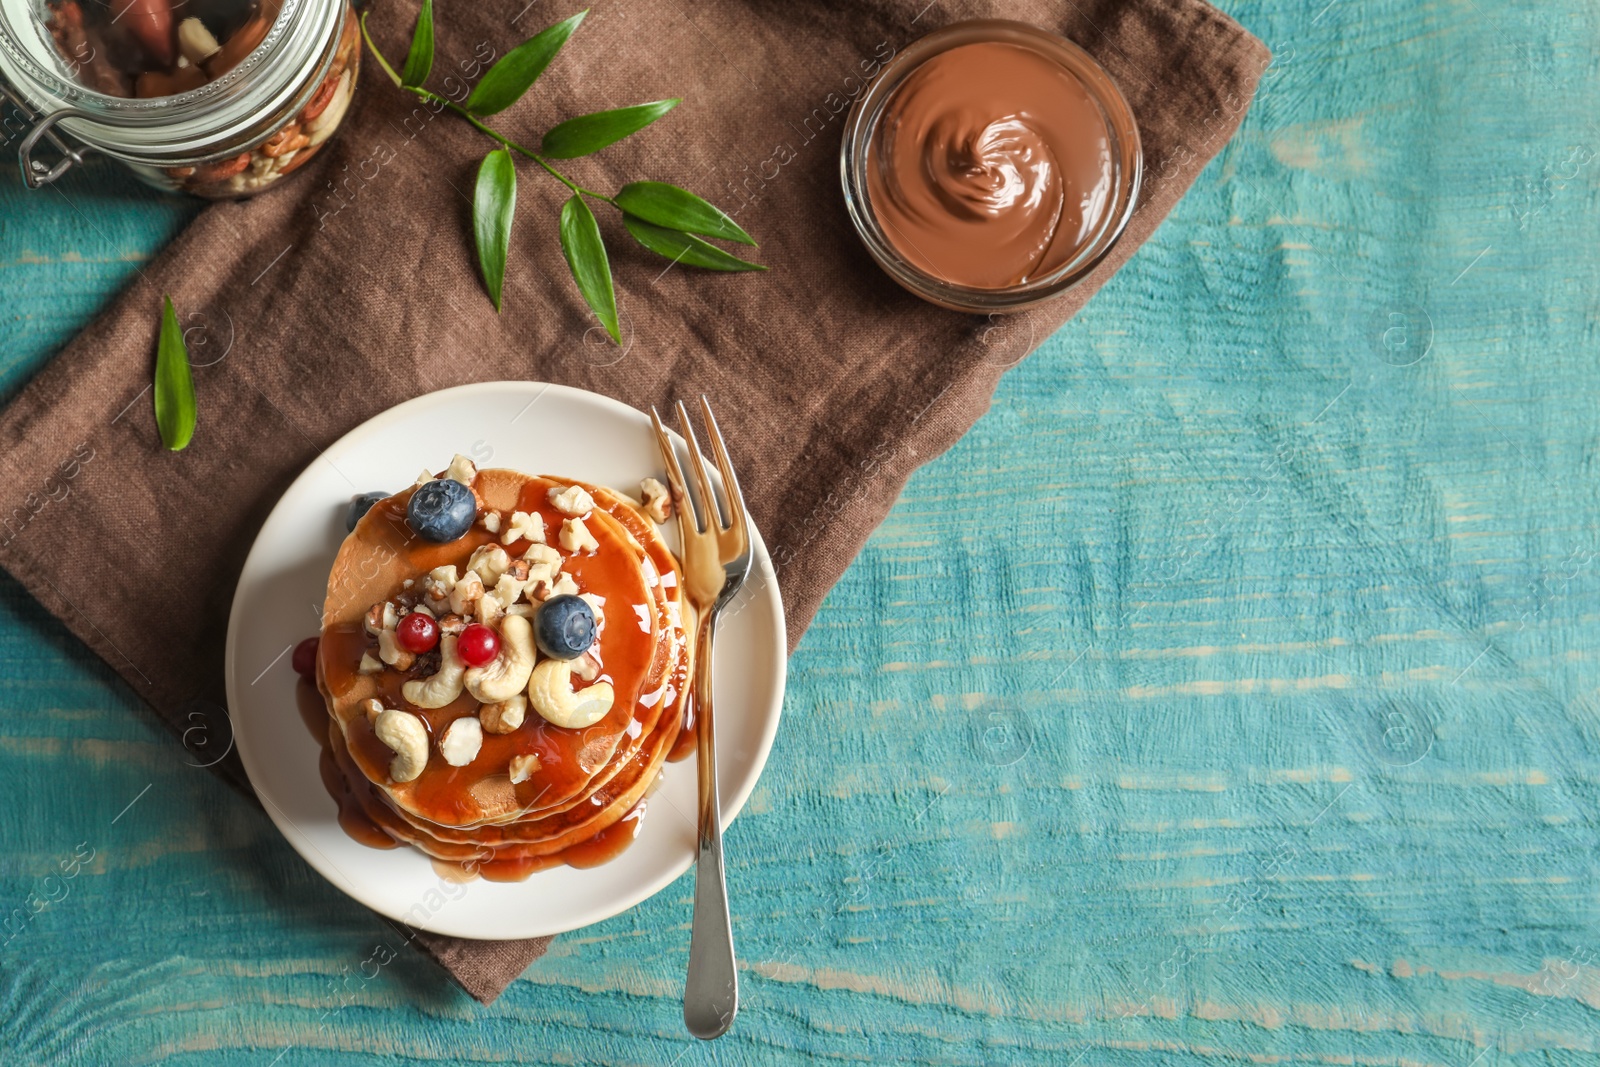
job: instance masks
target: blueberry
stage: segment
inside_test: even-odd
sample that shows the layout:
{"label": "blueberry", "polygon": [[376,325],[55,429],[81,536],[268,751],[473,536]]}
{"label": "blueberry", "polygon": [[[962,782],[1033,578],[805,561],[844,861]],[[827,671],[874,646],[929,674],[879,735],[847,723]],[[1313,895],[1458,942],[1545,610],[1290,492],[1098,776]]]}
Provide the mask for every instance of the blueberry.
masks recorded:
{"label": "blueberry", "polygon": [[595,638],[595,617],[589,604],[575,595],[558,595],[544,602],[537,613],[534,637],[539,648],[545,655],[555,659],[570,660],[581,655],[591,647]]}
{"label": "blueberry", "polygon": [[357,495],[352,498],[347,511],[346,520],[347,531],[353,531],[359,521],[377,502],[386,498],[391,494],[381,491],[375,491]]}
{"label": "blueberry", "polygon": [[477,516],[476,499],[471,489],[462,483],[448,478],[439,478],[425,483],[414,491],[408,503],[407,522],[414,533],[426,540],[438,543],[450,542],[464,535],[471,527]]}

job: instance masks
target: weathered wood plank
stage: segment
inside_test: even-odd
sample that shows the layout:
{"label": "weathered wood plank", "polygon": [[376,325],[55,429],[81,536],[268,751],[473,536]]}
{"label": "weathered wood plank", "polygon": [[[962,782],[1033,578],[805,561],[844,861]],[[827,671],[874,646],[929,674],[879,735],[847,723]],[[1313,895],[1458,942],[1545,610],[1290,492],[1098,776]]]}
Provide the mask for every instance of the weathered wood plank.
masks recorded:
{"label": "weathered wood plank", "polygon": [[[481,1009],[407,952],[368,978],[362,963],[397,935],[313,876],[259,815],[195,767],[117,681],[5,577],[0,585],[0,915],[29,915],[0,938],[0,1042],[6,1063],[348,1064],[562,1062],[617,1064],[880,1062],[1063,1064],[1282,1062],[1449,1065],[1592,1062],[1600,1041],[1600,955],[1595,814],[1600,796],[1600,502],[1594,489],[1596,248],[1594,12],[1581,5],[1431,5],[1344,0],[1292,9],[1240,0],[1224,4],[1279,52],[1245,128],[1163,229],[1081,316],[1005,377],[993,410],[957,448],[919,473],[795,653],[787,715],[767,775],[729,839],[730,879],[747,1002],[735,1031],[712,1047],[691,1042],[678,1024],[689,910],[687,881],[618,919],[565,938],[491,1009]],[[142,192],[104,164],[46,194],[0,181],[0,277],[11,326],[0,346],[0,394],[16,388],[180,226],[194,208]]]}

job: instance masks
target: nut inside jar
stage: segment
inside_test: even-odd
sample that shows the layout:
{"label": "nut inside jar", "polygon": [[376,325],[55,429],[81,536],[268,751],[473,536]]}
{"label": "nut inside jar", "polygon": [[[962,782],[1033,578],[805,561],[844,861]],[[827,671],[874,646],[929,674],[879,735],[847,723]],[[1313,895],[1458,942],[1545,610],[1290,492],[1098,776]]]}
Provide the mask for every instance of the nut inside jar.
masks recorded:
{"label": "nut inside jar", "polygon": [[[278,14],[282,0],[51,0],[52,30],[61,53],[89,57],[75,64],[76,74],[85,85],[113,95],[166,96],[191,90],[225,75],[261,45]],[[314,71],[303,84],[297,109],[226,151],[220,144],[192,163],[162,167],[145,177],[164,187],[214,199],[246,197],[263,190],[307,163],[338,128],[353,98],[359,66],[359,25],[352,9],[343,4],[344,13],[326,70]],[[157,66],[168,54],[173,57],[169,66]]]}
{"label": "nut inside jar", "polygon": [[233,69],[262,43],[278,14],[282,0],[47,0],[51,35],[68,71],[85,87],[110,96],[148,98],[170,96],[196,89]]}

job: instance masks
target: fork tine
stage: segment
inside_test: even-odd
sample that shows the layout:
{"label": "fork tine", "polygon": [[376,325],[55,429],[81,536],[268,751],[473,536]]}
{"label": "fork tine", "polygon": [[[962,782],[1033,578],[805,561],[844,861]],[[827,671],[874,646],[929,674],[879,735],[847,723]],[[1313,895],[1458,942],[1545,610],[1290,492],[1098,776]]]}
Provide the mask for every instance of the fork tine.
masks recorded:
{"label": "fork tine", "polygon": [[708,530],[720,529],[722,522],[717,498],[704,463],[698,439],[686,407],[680,399],[677,403],[677,413],[682,433],[686,440],[705,514],[704,528]]}
{"label": "fork tine", "polygon": [[714,414],[706,396],[702,394],[700,398],[701,407],[714,455],[722,477],[725,495],[727,499],[730,527],[736,530],[742,529],[746,523],[746,515],[740,487]]}
{"label": "fork tine", "polygon": [[652,405],[651,416],[657,443],[662,455],[671,494],[681,517],[687,515],[693,527],[698,531],[700,524],[696,516],[693,502],[687,491],[684,478],[677,458],[675,449],[660,419],[656,408]]}

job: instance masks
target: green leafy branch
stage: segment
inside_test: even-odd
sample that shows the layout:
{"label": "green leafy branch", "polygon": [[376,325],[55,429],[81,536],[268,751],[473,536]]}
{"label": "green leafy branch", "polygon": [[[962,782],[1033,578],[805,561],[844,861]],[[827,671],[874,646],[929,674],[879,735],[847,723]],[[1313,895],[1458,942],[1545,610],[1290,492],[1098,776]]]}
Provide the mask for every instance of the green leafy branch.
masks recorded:
{"label": "green leafy branch", "polygon": [[589,200],[620,210],[624,227],[646,249],[680,264],[717,271],[766,270],[764,266],[743,260],[708,242],[705,237],[755,247],[755,241],[728,215],[697,195],[667,183],[644,181],[627,183],[612,197],[583,187],[551,163],[591,155],[651,125],[682,102],[675,98],[583,115],[559,123],[542,135],[538,151],[522,146],[482,121],[510,107],[524,96],[585,18],[587,9],[545,29],[497,60],[460,104],[424,87],[434,60],[433,0],[423,0],[408,54],[398,75],[372,42],[363,13],[362,29],[369,50],[396,87],[453,112],[500,145],[485,156],[478,169],[473,198],[474,246],[488,295],[499,312],[516,200],[516,171],[513,153],[528,158],[571,192],[560,213],[559,234],[563,252],[578,289],[613,341],[620,343],[616,298],[607,251]]}

